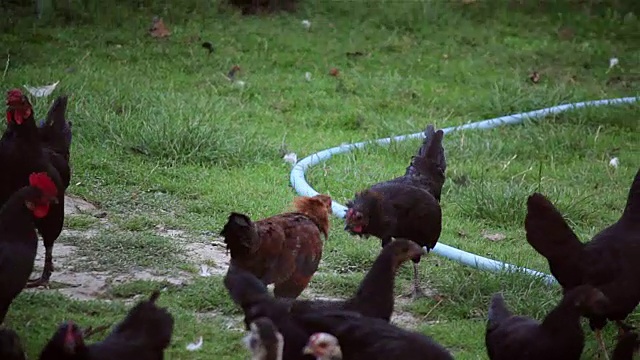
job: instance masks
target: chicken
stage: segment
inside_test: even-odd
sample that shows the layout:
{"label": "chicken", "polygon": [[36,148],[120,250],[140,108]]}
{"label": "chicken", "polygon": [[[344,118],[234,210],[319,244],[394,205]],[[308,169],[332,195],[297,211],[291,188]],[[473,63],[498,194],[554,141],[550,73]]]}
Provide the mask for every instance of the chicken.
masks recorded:
{"label": "chicken", "polygon": [[443,347],[424,334],[399,328],[381,319],[366,317],[353,312],[339,311],[329,311],[321,313],[311,313],[300,316],[297,320],[308,332],[317,333],[327,333],[337,337],[343,358],[351,360],[382,360],[395,359],[412,360],[417,359],[444,360],[453,360],[452,355]]}
{"label": "chicken", "polygon": [[313,197],[297,197],[294,202],[295,212],[287,212],[254,222],[246,215],[232,212],[221,232],[231,256],[231,263],[249,271],[259,278],[265,285],[274,284],[274,293],[275,297],[297,298],[308,285],[319,264],[322,255],[323,245],[321,234],[327,239],[329,228],[329,217],[331,210],[331,198],[326,195],[317,195]]}
{"label": "chicken", "polygon": [[422,255],[424,251],[420,246],[413,242],[403,239],[398,239],[383,248],[359,286],[354,296],[347,300],[297,300],[293,302],[290,311],[294,313],[303,313],[321,310],[347,310],[356,312],[366,316],[379,318],[389,322],[394,308],[394,282],[397,269],[406,261]]}
{"label": "chicken", "polygon": [[548,313],[542,322],[523,316],[515,316],[508,309],[501,294],[494,294],[489,308],[485,339],[488,355],[491,360],[531,360],[535,359],[560,360],[579,360],[584,346],[584,335],[580,322],[580,317],[587,312],[599,313],[604,311],[608,302],[604,295],[597,289],[588,285],[583,285],[566,292],[561,301],[552,311]]}
{"label": "chicken", "polygon": [[[345,218],[345,229],[352,234],[367,237],[371,235],[380,238],[383,248],[394,238],[405,238],[427,248],[427,252],[434,248],[440,236],[442,225],[442,217],[440,203],[441,191],[445,180],[446,162],[442,144],[443,130],[434,131],[433,124],[426,127],[423,143],[407,168],[405,174],[394,179],[376,184],[358,194],[346,204],[348,209]],[[425,296],[419,286],[418,265],[421,257],[416,256],[413,260],[414,276],[413,297]]]}
{"label": "chicken", "polygon": [[634,355],[638,350],[640,344],[638,340],[638,334],[634,332],[629,331],[621,335],[615,348],[612,356],[612,360],[632,360]]}
{"label": "chicken", "polygon": [[4,321],[5,317],[12,302],[22,291],[27,283],[32,270],[37,251],[37,243],[38,239],[35,229],[35,219],[47,216],[51,203],[57,201],[57,187],[45,172],[30,174],[29,179],[29,185],[18,190],[6,201],[0,210],[0,324]]}
{"label": "chicken", "polygon": [[342,352],[337,338],[331,334],[320,332],[311,335],[307,344],[303,350],[303,354],[309,354],[315,356],[317,360],[343,360]]}
{"label": "chicken", "polygon": [[0,331],[0,359],[5,360],[26,360],[27,358],[19,336],[12,330],[7,328],[2,328]]}
{"label": "chicken", "polygon": [[251,360],[281,360],[283,351],[284,341],[282,334],[280,334],[271,320],[265,317],[254,320],[250,325],[250,333],[243,338],[244,345],[252,352]]}
{"label": "chicken", "polygon": [[43,239],[45,250],[45,263],[41,277],[37,280],[31,282],[26,286],[31,287],[47,285],[53,270],[53,261],[52,252],[54,243],[60,235],[64,222],[64,197],[66,189],[70,182],[71,172],[69,166],[69,148],[71,141],[70,125],[66,121],[64,114],[66,110],[66,97],[60,97],[55,101],[48,114],[42,128],[38,129],[35,123],[33,109],[27,97],[19,90],[15,89],[8,92],[7,99],[7,115],[8,125],[0,143],[0,165],[4,171],[0,175],[0,203],[4,203],[13,191],[27,184],[28,175],[33,172],[46,171],[58,187],[58,202],[50,207],[48,215],[36,221],[36,226]]}
{"label": "chicken", "polygon": [[60,326],[41,352],[39,359],[44,360],[111,360],[115,359],[124,360],[158,360],[164,358],[164,351],[170,345],[174,324],[174,320],[171,314],[164,308],[158,307],[155,303],[160,295],[159,291],[154,291],[148,300],[141,301],[132,308],[125,319],[115,327],[113,331],[103,341],[89,345],[84,344],[83,333],[77,325],[70,320]]}
{"label": "chicken", "polygon": [[615,321],[621,331],[626,331],[631,328],[622,321],[634,310],[640,301],[640,264],[637,260],[640,256],[640,168],[631,186],[624,211],[617,222],[596,234],[590,242],[582,243],[552,203],[541,194],[535,193],[528,198],[525,226],[527,241],[536,251],[547,259],[551,272],[565,291],[583,284],[589,284],[599,289],[610,300],[610,306],[604,314],[586,314],[591,328],[594,331],[600,347],[606,358],[607,351],[601,336],[601,330],[606,324],[608,320]]}
{"label": "chicken", "polygon": [[256,276],[232,263],[229,268],[224,278],[224,284],[228,291],[231,298],[244,312],[245,324],[248,330],[255,320],[264,317],[270,319],[283,337],[284,341],[282,356],[283,360],[313,359],[311,356],[302,356],[302,352],[310,333],[299,325],[293,315],[289,313],[289,306],[286,299],[276,299],[270,295],[265,285]]}

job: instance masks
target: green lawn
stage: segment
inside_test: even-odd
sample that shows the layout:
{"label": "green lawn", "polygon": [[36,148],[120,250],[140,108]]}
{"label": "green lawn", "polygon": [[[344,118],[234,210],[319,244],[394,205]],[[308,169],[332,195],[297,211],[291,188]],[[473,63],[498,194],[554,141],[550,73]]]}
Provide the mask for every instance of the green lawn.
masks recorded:
{"label": "green lawn", "polygon": [[[6,322],[23,336],[30,357],[36,356],[59,322],[70,318],[85,326],[112,323],[123,317],[136,295],[147,296],[153,288],[167,287],[160,300],[177,318],[169,359],[247,359],[241,343],[240,314],[228,298],[219,276],[198,277],[198,266],[206,262],[218,275],[224,268],[224,249],[211,245],[230,211],[245,212],[255,219],[287,210],[294,195],[288,182],[290,166],[282,161],[283,148],[303,156],[339,144],[421,131],[429,122],[443,127],[570,102],[640,95],[640,11],[595,0],[593,8],[575,1],[506,1],[480,1],[466,5],[459,1],[305,1],[297,14],[246,18],[216,3],[188,0],[172,7],[169,1],[138,1],[135,6],[92,1],[59,2],[56,16],[36,23],[33,16],[12,11],[0,26],[0,65],[9,48],[9,66],[1,79],[2,89],[61,81],[53,96],[70,94],[69,116],[74,125],[71,195],[85,199],[99,208],[67,217],[67,230],[58,241],[52,289],[22,293],[12,306]],[[640,165],[640,105],[626,105],[572,112],[534,122],[491,130],[451,133],[445,137],[448,179],[443,190],[444,229],[440,241],[477,254],[548,272],[547,264],[525,242],[523,224],[526,196],[540,190],[556,202],[584,241],[620,217],[632,178]],[[487,302],[492,293],[502,290],[514,311],[540,318],[558,301],[560,290],[525,276],[494,274],[476,270],[431,254],[422,263],[423,284],[445,300],[408,301],[411,276],[410,266],[403,267],[396,290],[402,326],[419,328],[453,351],[457,359],[485,359],[484,330]],[[310,171],[307,178],[316,190],[329,193],[342,205],[359,189],[401,173],[419,144],[417,140],[340,155]],[[342,220],[335,218],[320,270],[309,287],[314,295],[349,296],[379,251],[379,240],[353,238],[343,231]],[[167,40],[152,39],[146,32],[154,14],[161,15],[172,33]],[[230,83],[224,76],[235,63],[242,67],[238,77],[246,86]],[[203,335],[204,348],[191,354],[184,347]],[[43,116],[52,98],[35,100],[36,112]],[[590,331],[584,359],[592,358],[596,348]],[[505,240],[491,242],[482,234],[505,234]],[[209,40],[216,49],[210,56],[200,45]],[[332,67],[339,68],[341,83],[327,74]],[[528,81],[532,70],[541,73],[539,84]],[[610,57],[616,56],[621,64],[608,71]],[[615,170],[607,164],[616,155],[621,165]],[[301,26],[303,18],[312,21],[311,32]],[[614,345],[614,329],[608,328],[608,344]],[[70,301],[64,293],[91,300]],[[345,53],[358,51],[366,55],[351,58]]]}

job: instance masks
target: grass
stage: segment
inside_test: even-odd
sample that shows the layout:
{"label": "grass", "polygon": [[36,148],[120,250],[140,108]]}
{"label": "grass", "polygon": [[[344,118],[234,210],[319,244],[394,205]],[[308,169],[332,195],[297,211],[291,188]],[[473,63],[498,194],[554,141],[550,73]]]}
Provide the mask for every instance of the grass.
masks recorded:
{"label": "grass", "polygon": [[[380,0],[366,3],[305,1],[297,14],[243,18],[234,11],[211,2],[183,1],[179,8],[167,2],[138,1],[135,6],[117,2],[59,2],[60,9],[39,22],[19,8],[12,7],[0,33],[0,42],[10,55],[9,67],[1,79],[3,89],[62,81],[54,94],[70,94],[69,115],[75,125],[72,154],[73,178],[68,192],[98,205],[105,218],[87,214],[66,218],[67,229],[93,232],[95,236],[66,235],[59,242],[77,247],[72,271],[96,270],[118,275],[149,269],[159,272],[193,270],[198,264],[183,247],[191,241],[212,241],[230,211],[242,211],[256,219],[286,210],[294,194],[288,183],[289,166],[280,159],[284,150],[303,156],[338,144],[420,131],[428,122],[443,127],[570,102],[640,95],[640,52],[637,47],[640,9],[631,3],[613,6],[602,0],[591,7],[572,1],[486,1],[465,5],[458,1],[392,3]],[[617,219],[623,207],[630,182],[640,163],[638,104],[576,111],[532,122],[490,130],[453,133],[446,136],[447,180],[443,192],[444,227],[441,242],[481,255],[548,272],[547,263],[524,242],[525,197],[533,191],[543,191],[559,206],[583,241]],[[239,341],[242,333],[229,325],[229,317],[239,314],[227,296],[219,276],[195,277],[185,284],[145,280],[109,284],[101,296],[117,301],[72,301],[52,291],[25,292],[15,301],[6,322],[23,336],[30,357],[35,357],[58,323],[70,318],[84,325],[100,325],[121,319],[134,295],[146,295],[154,288],[167,288],[160,301],[177,317],[174,337],[167,359],[248,358]],[[423,283],[444,297],[442,302],[427,300],[397,306],[417,318],[418,328],[452,350],[457,359],[485,359],[484,324],[488,298],[500,290],[516,312],[540,318],[559,300],[559,290],[522,275],[493,274],[472,269],[433,255],[422,262]],[[409,141],[338,156],[310,170],[307,177],[313,186],[343,204],[358,189],[401,173],[419,141]],[[380,250],[378,241],[355,240],[342,231],[341,221],[335,218],[320,270],[310,287],[317,294],[348,296]],[[145,34],[153,14],[161,15],[173,33],[168,40],[155,40]],[[243,88],[229,82],[223,76],[235,64],[240,64]],[[397,291],[407,292],[412,273],[407,266],[400,273]],[[206,344],[200,352],[188,353],[184,347],[202,334]],[[596,348],[593,336],[588,335],[584,358],[591,358]],[[35,99],[36,112],[44,115],[50,99]],[[158,229],[182,230],[180,239],[163,236]],[[341,70],[341,83],[326,74],[333,66]],[[216,49],[210,56],[199,45],[210,40]],[[503,233],[505,240],[487,241],[486,233]],[[537,85],[527,79],[533,70],[542,74]],[[618,67],[607,70],[611,56],[621,59]],[[607,165],[613,155],[621,160],[617,170]],[[302,18],[313,23],[310,33],[301,28]],[[345,53],[360,51],[371,55],[352,58]],[[608,329],[608,344],[614,345],[613,329]],[[310,82],[305,81],[305,71],[313,74]]]}

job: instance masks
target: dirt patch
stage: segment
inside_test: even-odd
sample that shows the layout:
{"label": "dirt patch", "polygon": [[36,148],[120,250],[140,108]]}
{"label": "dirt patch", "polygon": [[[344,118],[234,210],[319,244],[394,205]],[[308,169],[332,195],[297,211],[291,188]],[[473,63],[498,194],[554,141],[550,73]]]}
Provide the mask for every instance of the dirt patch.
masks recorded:
{"label": "dirt patch", "polygon": [[190,236],[185,231],[173,229],[166,229],[162,227],[156,227],[156,234],[162,236],[177,240],[183,243],[187,254],[188,261],[198,265],[207,264],[209,273],[213,275],[224,275],[229,265],[230,256],[227,253],[226,248],[221,238],[216,238],[212,239],[204,236]]}
{"label": "dirt patch", "polygon": [[69,195],[66,195],[65,198],[64,210],[65,216],[76,214],[83,213],[93,214],[98,211],[96,206],[81,198]]}

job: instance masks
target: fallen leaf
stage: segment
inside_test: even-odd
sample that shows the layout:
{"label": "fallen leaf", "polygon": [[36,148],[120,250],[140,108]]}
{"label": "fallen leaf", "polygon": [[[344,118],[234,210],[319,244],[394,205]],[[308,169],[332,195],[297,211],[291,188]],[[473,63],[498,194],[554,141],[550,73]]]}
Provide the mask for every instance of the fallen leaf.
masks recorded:
{"label": "fallen leaf", "polygon": [[493,233],[483,232],[482,235],[484,238],[493,241],[500,241],[505,239],[506,237],[507,236],[501,233]]}
{"label": "fallen leaf", "polygon": [[329,75],[336,77],[340,76],[339,75],[339,70],[336,68],[332,68],[329,73]]}
{"label": "fallen leaf", "polygon": [[463,237],[467,237],[467,233],[462,230],[458,230],[457,232],[458,236]]}
{"label": "fallen leaf", "polygon": [[305,78],[307,81],[311,81],[311,74],[310,72],[306,72],[305,74]]}
{"label": "fallen leaf", "polygon": [[152,37],[157,38],[164,38],[170,36],[171,33],[166,26],[161,18],[154,16],[151,27],[149,29],[149,33]]}

